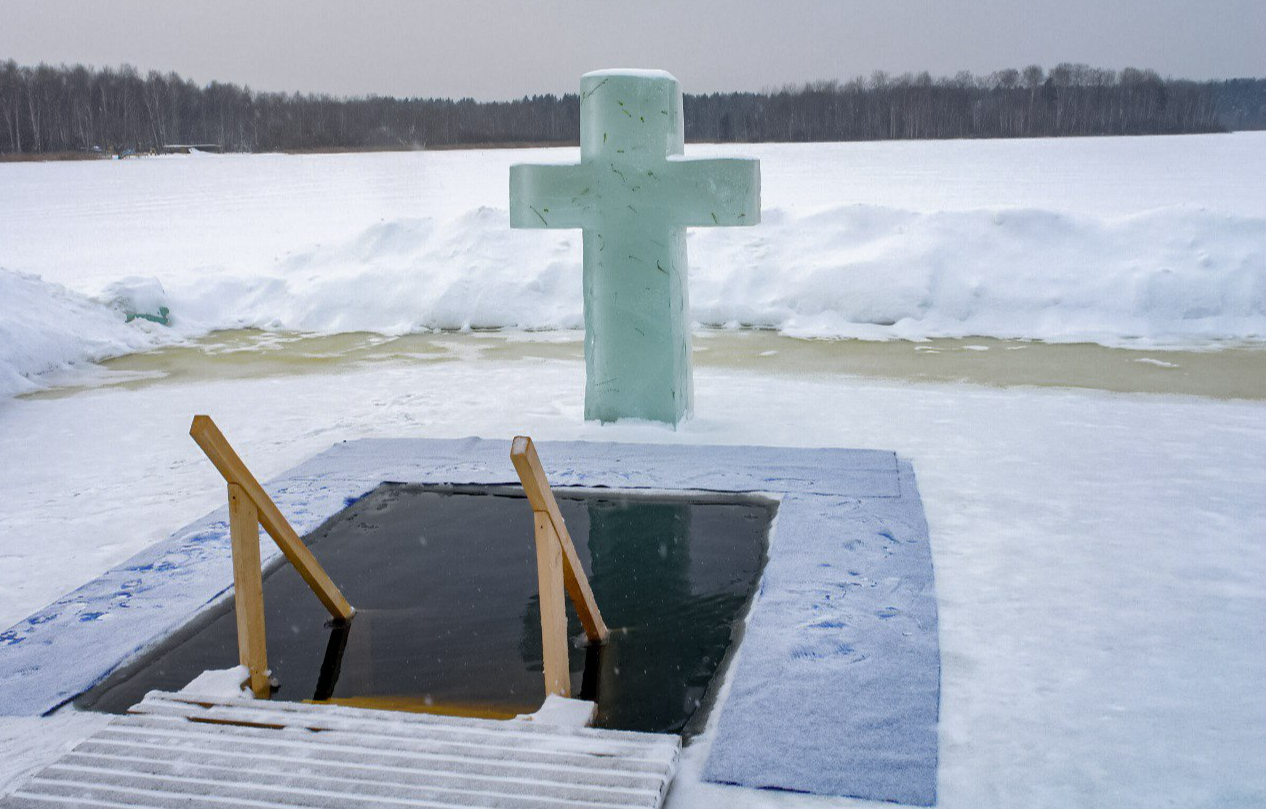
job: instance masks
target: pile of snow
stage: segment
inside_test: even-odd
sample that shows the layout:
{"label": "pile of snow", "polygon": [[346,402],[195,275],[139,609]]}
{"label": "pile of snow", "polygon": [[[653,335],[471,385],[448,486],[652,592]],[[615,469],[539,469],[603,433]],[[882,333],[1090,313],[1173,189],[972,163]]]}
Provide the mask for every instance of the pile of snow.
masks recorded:
{"label": "pile of snow", "polygon": [[[706,326],[754,326],[806,337],[909,338],[984,336],[1069,341],[1175,343],[1266,338],[1266,219],[1172,208],[1109,219],[1024,209],[926,213],[858,205],[802,214],[778,208],[766,210],[761,227],[690,231],[690,294],[695,321]],[[494,328],[569,329],[582,327],[580,232],[510,231],[506,210],[482,207],[448,219],[403,219],[380,223],[345,241],[305,250],[260,271],[177,278],[166,285],[174,323],[194,331],[246,327],[323,332],[364,331],[396,334],[428,329]]]}
{"label": "pile of snow", "polygon": [[[1127,345],[1191,345],[1213,341],[1266,339],[1266,219],[1173,207],[1111,219],[1027,209],[920,212],[856,205],[804,213],[773,207],[757,228],[698,229],[689,233],[693,319],[702,326],[770,328],[800,337],[881,339],[986,336]],[[324,333],[361,331],[388,334],[465,328],[574,329],[583,327],[580,231],[511,231],[506,210],[480,207],[446,219],[396,219],[375,224],[349,239],[301,250],[264,267],[222,268],[176,274],[169,280],[129,277],[102,286],[99,302],[28,275],[0,274],[0,337],[0,396],[30,388],[32,376],[64,366],[221,329],[253,328]],[[126,314],[168,320],[171,328],[123,321]]]}
{"label": "pile of snow", "polygon": [[587,727],[591,725],[596,715],[597,709],[596,703],[585,700],[563,697],[550,692],[541,707],[534,713],[518,715],[516,719],[527,722],[568,727]]}
{"label": "pile of snow", "polygon": [[[96,301],[59,285],[46,282],[35,276],[0,269],[0,399],[37,388],[39,376],[75,365],[150,348],[175,337],[162,332],[162,328],[142,319],[129,322],[123,308]],[[155,282],[147,281],[139,288],[153,295]],[[121,295],[130,288],[122,283],[116,289]]]}
{"label": "pile of snow", "polygon": [[250,675],[249,669],[244,664],[227,669],[205,670],[181,689],[179,693],[202,697],[249,700],[255,698],[247,686]]}
{"label": "pile of snow", "polygon": [[869,206],[852,206],[801,216],[770,210],[760,231],[738,234],[701,230],[692,242],[699,268],[691,288],[696,318],[704,323],[757,325],[811,337],[913,338],[983,336],[1117,344],[1134,341],[1173,342],[1266,338],[1266,219],[1174,208],[1109,218],[1020,209],[922,213]]}

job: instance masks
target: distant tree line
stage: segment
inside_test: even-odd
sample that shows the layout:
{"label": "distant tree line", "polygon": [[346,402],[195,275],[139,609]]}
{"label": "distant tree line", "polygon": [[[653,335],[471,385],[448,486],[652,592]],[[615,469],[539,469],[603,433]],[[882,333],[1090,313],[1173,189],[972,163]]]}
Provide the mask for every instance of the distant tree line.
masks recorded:
{"label": "distant tree line", "polygon": [[[253,151],[430,147],[480,144],[577,142],[579,130],[578,96],[539,95],[506,102],[424,98],[358,97],[256,92],[247,87],[216,82],[201,86],[174,73],[141,73],[131,67],[95,69],[78,66],[19,66],[12,60],[0,63],[0,153],[150,150],[173,144],[212,143],[227,151]],[[964,72],[950,78],[932,78],[928,73],[893,76],[880,72],[847,82],[827,81],[761,92],[737,92],[687,96],[685,107],[687,138],[694,141],[757,142],[1018,137],[1216,132],[1229,129],[1266,128],[1266,80],[1197,81],[1166,79],[1149,70],[1107,70],[1062,63],[1048,71],[1037,65],[979,76]]]}

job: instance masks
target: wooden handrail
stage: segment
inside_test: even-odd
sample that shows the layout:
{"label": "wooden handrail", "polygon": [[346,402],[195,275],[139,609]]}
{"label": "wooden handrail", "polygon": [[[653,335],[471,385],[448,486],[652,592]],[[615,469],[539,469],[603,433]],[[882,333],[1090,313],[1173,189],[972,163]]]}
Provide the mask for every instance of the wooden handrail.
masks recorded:
{"label": "wooden handrail", "polygon": [[199,414],[193,418],[190,434],[227,481],[238,485],[258,510],[259,522],[278,545],[283,553],[335,619],[348,620],[356,613],[266,492],[246,466],[209,416]]}
{"label": "wooden handrail", "polygon": [[[239,659],[250,671],[250,687],[257,696],[267,696],[270,689],[266,653],[259,537],[259,525],[265,529],[335,619],[350,620],[356,613],[209,416],[197,415],[189,432],[228,483],[228,492],[237,615]],[[544,672],[547,692],[570,697],[570,680],[567,649],[565,595],[571,597],[590,643],[605,643],[609,634],[531,438],[519,435],[513,442],[510,455],[534,514],[542,629]]]}
{"label": "wooden handrail", "polygon": [[246,466],[209,416],[198,415],[193,418],[190,434],[227,482],[234,576],[239,659],[250,671],[250,687],[257,696],[267,696],[270,690],[263,611],[262,574],[258,527],[263,526],[314,593],[335,619],[346,621],[356,615],[353,609],[267,493]]}
{"label": "wooden handrail", "polygon": [[575,605],[587,637],[591,643],[604,643],[610,634],[603,620],[530,436],[516,436],[512,443],[511,458],[534,514],[538,569],[538,583],[542,622],[543,659],[547,692],[570,697],[569,669],[567,659],[566,616],[563,595],[564,589]]}

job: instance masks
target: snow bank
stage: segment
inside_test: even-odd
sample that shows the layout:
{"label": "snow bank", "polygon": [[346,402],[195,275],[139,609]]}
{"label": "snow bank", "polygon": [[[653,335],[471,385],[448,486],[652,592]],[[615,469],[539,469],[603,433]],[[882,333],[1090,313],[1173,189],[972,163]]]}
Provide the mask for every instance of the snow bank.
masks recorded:
{"label": "snow bank", "polygon": [[[1025,209],[922,212],[853,204],[803,213],[777,207],[764,210],[762,226],[749,229],[701,229],[689,232],[693,318],[702,325],[770,328],[801,337],[885,339],[978,336],[1143,345],[1192,345],[1217,340],[1266,340],[1266,218],[1172,207],[1114,218]],[[31,388],[33,376],[79,361],[93,360],[219,329],[254,328],[325,333],[360,331],[399,334],[434,328],[574,329],[582,327],[580,231],[512,231],[505,209],[478,207],[452,217],[384,220],[347,239],[299,250],[266,266],[211,267],[171,273],[171,278],[127,277],[102,285],[99,302],[32,276],[0,271],[0,396]],[[168,319],[171,328],[125,321],[123,314]]]}
{"label": "snow bank", "polygon": [[738,239],[715,231],[701,231],[692,243],[701,269],[692,288],[696,318],[709,324],[740,323],[780,329],[792,335],[822,337],[916,338],[974,336],[1121,343],[1135,340],[1184,343],[1203,339],[1249,339],[1266,337],[1266,219],[1171,207],[1112,219],[1025,209],[923,213],[856,205],[800,217],[776,210],[766,214],[763,227]]}
{"label": "snow bank", "polygon": [[[0,269],[0,399],[37,388],[36,377],[80,363],[150,348],[175,335],[161,333],[160,328],[143,320],[128,321],[123,308],[95,301],[81,294],[33,276]],[[153,293],[157,282],[148,279],[132,285],[122,284],[115,288],[121,294],[134,288]]]}
{"label": "snow bank", "polygon": [[[765,210],[760,228],[691,230],[691,299],[695,320],[706,326],[754,326],[806,337],[912,338],[982,336],[1070,341],[1172,343],[1266,338],[1266,219],[1187,209],[1163,209],[1113,219],[1022,209],[923,213],[857,204],[804,214],[777,208]],[[291,255],[265,271],[178,278],[168,285],[173,322],[186,330],[250,327],[321,332],[370,331],[394,334],[426,329],[495,328],[549,329],[582,327],[580,233],[510,231],[505,210],[481,207],[449,219],[399,219],[374,225],[353,238]]]}
{"label": "snow bank", "polygon": [[[691,299],[695,320],[702,325],[770,328],[801,337],[883,339],[982,336],[1137,345],[1191,345],[1217,340],[1266,340],[1266,219],[1176,207],[1113,218],[1024,209],[923,212],[853,205],[804,213],[778,208],[766,209],[760,228],[690,231]],[[454,217],[385,220],[348,239],[301,250],[263,267],[223,267],[173,273],[170,280],[129,276],[104,285],[97,300],[34,277],[0,270],[0,397],[31,389],[35,376],[77,362],[100,359],[220,329],[254,328],[325,333],[360,331],[399,334],[428,329],[573,329],[582,327],[580,231],[511,231],[504,209],[478,207]],[[125,324],[125,315],[168,319],[170,328],[136,320]]]}

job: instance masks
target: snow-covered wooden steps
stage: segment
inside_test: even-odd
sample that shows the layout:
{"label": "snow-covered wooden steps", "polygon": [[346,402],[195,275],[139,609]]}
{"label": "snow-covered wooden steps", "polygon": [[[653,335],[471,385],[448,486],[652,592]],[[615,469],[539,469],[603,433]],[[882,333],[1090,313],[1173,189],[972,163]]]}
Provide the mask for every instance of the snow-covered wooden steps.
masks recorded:
{"label": "snow-covered wooden steps", "polygon": [[571,727],[519,720],[497,721],[272,701],[239,700],[152,691],[129,715],[118,717],[0,803],[4,809],[62,807],[130,807],[222,809],[227,806],[344,809],[379,807],[491,807],[526,809],[562,807],[660,807],[674,773],[681,745],[677,736]]}

